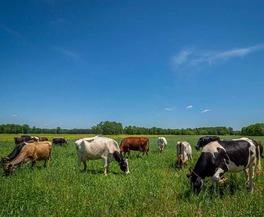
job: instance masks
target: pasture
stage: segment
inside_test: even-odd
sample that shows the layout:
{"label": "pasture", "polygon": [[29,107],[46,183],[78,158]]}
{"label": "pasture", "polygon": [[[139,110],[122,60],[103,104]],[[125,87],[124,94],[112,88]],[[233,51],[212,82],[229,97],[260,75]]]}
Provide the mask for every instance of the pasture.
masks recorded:
{"label": "pasture", "polygon": [[[200,136],[165,136],[169,144],[163,153],[159,153],[156,141],[159,136],[146,136],[150,139],[149,156],[138,156],[138,152],[132,152],[129,161],[130,174],[125,176],[119,168],[117,162],[110,163],[110,171],[107,177],[103,175],[103,164],[101,160],[91,161],[87,164],[87,172],[82,172],[83,165],[78,169],[77,158],[74,141],[83,137],[89,137],[89,135],[62,135],[69,140],[69,145],[59,146],[53,146],[51,163],[47,168],[43,168],[43,162],[37,162],[33,170],[27,165],[23,165],[15,170],[13,174],[8,178],[1,175],[0,188],[1,195],[0,200],[1,207],[0,216],[73,216],[192,216],[264,216],[264,210],[263,199],[264,195],[264,169],[261,175],[255,178],[255,186],[253,195],[246,191],[244,172],[229,174],[224,175],[230,179],[224,186],[220,186],[217,194],[213,193],[210,179],[205,180],[206,185],[197,197],[190,190],[190,185],[186,177],[189,166],[194,166],[200,154],[194,148]],[[188,162],[187,167],[183,170],[175,166],[176,158],[176,141],[187,140],[193,148],[193,162]],[[0,157],[8,155],[14,149],[13,135],[0,135]],[[110,136],[120,143],[121,139],[126,136]],[[240,138],[237,136],[221,136],[222,139]],[[264,137],[253,137],[259,140],[264,144]],[[54,135],[47,135],[50,140]]]}

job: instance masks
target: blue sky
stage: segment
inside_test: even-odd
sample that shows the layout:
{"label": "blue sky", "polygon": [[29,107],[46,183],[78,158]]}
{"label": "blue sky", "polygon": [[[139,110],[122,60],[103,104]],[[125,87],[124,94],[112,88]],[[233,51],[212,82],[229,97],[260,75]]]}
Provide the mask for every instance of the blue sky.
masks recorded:
{"label": "blue sky", "polygon": [[89,128],[103,121],[117,121],[126,126],[132,125],[144,127],[179,128],[189,128],[219,126],[231,127],[239,130],[245,126],[264,121],[264,93],[263,89],[264,71],[264,1],[176,1],[136,1],[98,1],[36,0],[0,0],[0,102],[0,123],[28,124],[32,127],[51,128]]}

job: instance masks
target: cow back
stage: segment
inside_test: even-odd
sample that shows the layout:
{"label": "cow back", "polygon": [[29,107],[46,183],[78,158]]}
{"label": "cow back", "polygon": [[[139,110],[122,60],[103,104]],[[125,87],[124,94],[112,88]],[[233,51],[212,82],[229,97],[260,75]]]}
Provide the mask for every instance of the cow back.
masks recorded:
{"label": "cow back", "polygon": [[145,149],[147,147],[149,140],[148,138],[144,137],[129,137],[125,138],[121,141],[120,148],[121,151],[126,149],[135,150]]}
{"label": "cow back", "polygon": [[120,152],[120,150],[116,141],[112,139],[104,137],[90,137],[92,138],[88,138],[77,140],[75,143],[78,156],[79,155],[83,156],[88,159],[95,160],[95,159],[99,159],[103,156],[108,156],[109,154],[113,154],[115,151]]}

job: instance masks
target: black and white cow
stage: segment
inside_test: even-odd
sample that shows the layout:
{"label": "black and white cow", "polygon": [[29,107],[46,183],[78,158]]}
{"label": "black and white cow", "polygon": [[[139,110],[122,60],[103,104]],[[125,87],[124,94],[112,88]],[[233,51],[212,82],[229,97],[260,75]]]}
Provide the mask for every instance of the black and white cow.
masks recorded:
{"label": "black and white cow", "polygon": [[52,145],[57,145],[57,144],[61,145],[64,144],[68,144],[68,140],[62,137],[55,137],[57,138],[53,138],[52,141]]}
{"label": "black and white cow", "polygon": [[223,183],[224,180],[221,180],[221,178],[225,172],[238,172],[244,170],[245,172],[247,186],[252,193],[253,191],[253,184],[254,172],[257,159],[258,159],[258,167],[257,174],[258,176],[261,170],[260,153],[259,147],[255,140],[247,138],[241,138],[241,139],[226,141],[214,141],[206,145],[202,150],[202,152],[196,164],[194,169],[190,168],[190,172],[187,176],[191,182],[195,194],[199,193],[203,184],[203,180],[207,177],[211,177],[214,187],[219,183]]}
{"label": "black and white cow", "polygon": [[218,141],[221,139],[217,136],[203,136],[205,137],[201,137],[198,141],[195,147],[197,151],[198,150],[201,148],[202,148],[209,143],[213,141]]}

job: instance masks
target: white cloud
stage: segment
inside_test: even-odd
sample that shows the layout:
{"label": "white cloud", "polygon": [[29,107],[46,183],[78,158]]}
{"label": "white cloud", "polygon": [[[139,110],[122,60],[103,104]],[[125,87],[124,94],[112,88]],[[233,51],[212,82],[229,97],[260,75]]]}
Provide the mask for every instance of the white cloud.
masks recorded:
{"label": "white cloud", "polygon": [[209,109],[205,109],[200,113],[206,113],[212,111]]}
{"label": "white cloud", "polygon": [[190,105],[185,108],[187,109],[192,109],[193,107],[194,106]]}
{"label": "white cloud", "polygon": [[193,53],[192,49],[185,49],[183,50],[178,54],[172,57],[171,63],[175,66],[178,66],[183,64],[188,60],[188,56],[189,56]]}
{"label": "white cloud", "polygon": [[16,117],[17,115],[16,114],[12,114],[12,117]]}
{"label": "white cloud", "polygon": [[167,107],[166,106],[165,111],[172,111],[174,109],[172,108]]}
{"label": "white cloud", "polygon": [[183,67],[195,67],[202,64],[206,64],[210,65],[217,62],[231,60],[229,59],[240,57],[240,58],[248,55],[251,53],[264,49],[264,44],[258,44],[253,46],[241,48],[232,49],[224,51],[216,51],[206,52],[196,49],[184,49],[172,58],[171,64],[176,68]]}

